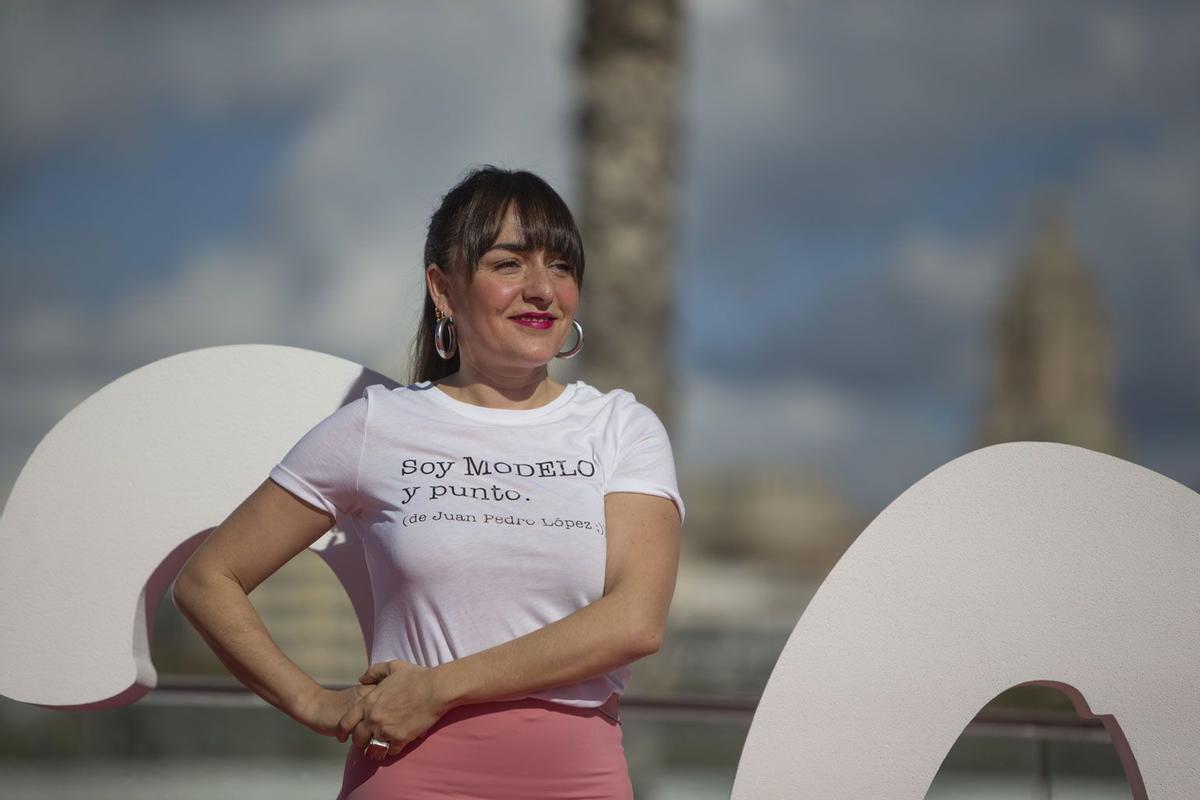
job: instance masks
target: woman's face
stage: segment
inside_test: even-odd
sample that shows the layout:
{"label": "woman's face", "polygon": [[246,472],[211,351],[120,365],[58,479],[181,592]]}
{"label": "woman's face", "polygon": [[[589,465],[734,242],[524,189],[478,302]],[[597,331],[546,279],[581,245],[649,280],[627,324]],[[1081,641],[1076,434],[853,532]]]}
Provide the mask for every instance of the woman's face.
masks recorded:
{"label": "woman's face", "polygon": [[[447,281],[434,266],[429,271],[435,302],[453,317],[463,364],[483,371],[532,369],[544,366],[561,350],[571,328],[579,300],[579,290],[571,265],[555,254],[539,250],[525,251],[520,249],[520,231],[511,205],[498,237],[490,250],[483,255],[471,280],[467,283],[457,276]],[[442,285],[444,293],[439,301],[437,284]]]}

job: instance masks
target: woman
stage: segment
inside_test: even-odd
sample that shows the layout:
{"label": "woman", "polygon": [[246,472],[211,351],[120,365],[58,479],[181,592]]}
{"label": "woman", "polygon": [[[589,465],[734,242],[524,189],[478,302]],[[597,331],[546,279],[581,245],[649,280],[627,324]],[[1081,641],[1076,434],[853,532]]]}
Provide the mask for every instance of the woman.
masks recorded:
{"label": "woman", "polygon": [[[616,706],[635,660],[658,650],[674,585],[683,512],[669,442],[658,418],[623,389],[602,393],[581,381],[564,386],[547,375],[551,359],[577,353],[584,332],[575,320],[584,268],[583,248],[571,214],[553,189],[532,173],[488,167],[475,169],[446,195],[430,222],[424,256],[428,293],[414,354],[414,384],[394,389],[375,384],[307,432],[192,557],[176,582],[175,601],[234,674],[269,702],[319,733],[351,741],[339,800],[386,798],[628,798],[632,796]],[[376,605],[371,665],[354,688],[323,689],[277,649],[245,595],[334,524],[355,531],[363,541]]]}

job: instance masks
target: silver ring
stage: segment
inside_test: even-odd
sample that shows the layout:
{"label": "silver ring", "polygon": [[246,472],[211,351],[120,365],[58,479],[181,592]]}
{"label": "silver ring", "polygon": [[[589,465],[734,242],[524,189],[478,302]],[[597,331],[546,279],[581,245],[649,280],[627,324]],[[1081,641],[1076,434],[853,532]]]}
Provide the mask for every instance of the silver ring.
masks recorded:
{"label": "silver ring", "polygon": [[370,756],[371,754],[371,748],[383,748],[384,756],[390,748],[390,742],[375,737],[371,737],[364,749],[364,754]]}

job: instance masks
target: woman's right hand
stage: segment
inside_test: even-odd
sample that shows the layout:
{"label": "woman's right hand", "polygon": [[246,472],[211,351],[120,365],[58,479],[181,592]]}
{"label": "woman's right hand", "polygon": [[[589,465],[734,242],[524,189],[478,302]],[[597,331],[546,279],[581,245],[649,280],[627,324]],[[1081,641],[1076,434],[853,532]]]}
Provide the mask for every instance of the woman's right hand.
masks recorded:
{"label": "woman's right hand", "polygon": [[340,690],[327,689],[323,687],[310,696],[299,718],[302,723],[319,734],[334,737],[343,742],[347,740],[354,728],[354,724],[344,730],[339,726],[343,719],[362,699],[376,690],[376,685],[359,685]]}

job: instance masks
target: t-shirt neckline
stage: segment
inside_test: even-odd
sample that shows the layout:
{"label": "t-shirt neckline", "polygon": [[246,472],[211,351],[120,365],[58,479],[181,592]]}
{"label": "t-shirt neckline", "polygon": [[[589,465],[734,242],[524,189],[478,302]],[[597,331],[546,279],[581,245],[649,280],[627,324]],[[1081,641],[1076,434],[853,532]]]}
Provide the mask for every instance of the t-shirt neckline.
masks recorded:
{"label": "t-shirt neckline", "polygon": [[454,413],[477,420],[491,423],[514,424],[524,424],[537,421],[541,421],[565,407],[577,390],[580,380],[566,384],[558,396],[544,405],[528,409],[508,409],[484,407],[455,399],[428,381],[424,381],[413,385],[423,395],[436,404]]}

